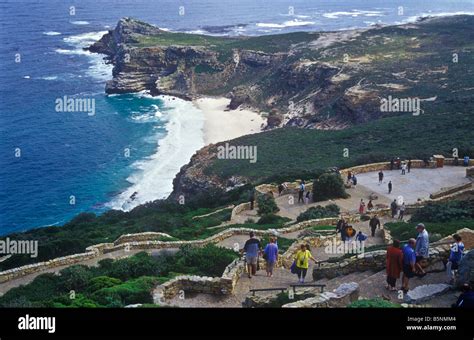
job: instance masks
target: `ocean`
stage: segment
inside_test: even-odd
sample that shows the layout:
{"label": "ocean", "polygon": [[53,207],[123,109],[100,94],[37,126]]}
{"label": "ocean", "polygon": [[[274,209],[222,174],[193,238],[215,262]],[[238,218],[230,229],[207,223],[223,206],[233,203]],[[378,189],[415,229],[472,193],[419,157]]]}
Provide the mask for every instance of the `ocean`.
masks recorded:
{"label": "ocean", "polygon": [[[427,15],[474,14],[474,0],[397,0],[316,0],[269,0],[180,0],[132,1],[118,0],[0,1],[0,235],[46,225],[61,225],[80,212],[100,213],[108,209],[128,210],[144,202],[166,197],[172,191],[172,180],[182,165],[186,164],[193,153],[204,145],[202,131],[204,115],[189,102],[167,97],[154,98],[144,93],[106,96],[104,92],[105,82],[112,77],[112,66],[105,64],[101,56],[82,50],[115,26],[119,19],[126,16],[138,18],[168,30],[216,35],[247,35],[270,34],[307,30],[338,30],[370,26],[378,23],[393,24],[414,21],[417,17]],[[57,112],[54,101],[65,96],[72,98],[89,97],[95,100],[95,115],[83,112]],[[134,200],[129,199],[136,192]]]}

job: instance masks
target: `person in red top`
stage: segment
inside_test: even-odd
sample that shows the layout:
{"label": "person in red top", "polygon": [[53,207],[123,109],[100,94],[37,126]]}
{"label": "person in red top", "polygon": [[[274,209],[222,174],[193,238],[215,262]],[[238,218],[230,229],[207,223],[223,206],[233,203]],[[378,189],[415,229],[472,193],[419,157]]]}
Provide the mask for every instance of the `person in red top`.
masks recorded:
{"label": "person in red top", "polygon": [[386,263],[387,283],[386,288],[392,291],[396,291],[396,282],[399,277],[403,267],[403,253],[400,247],[400,240],[394,240],[393,245],[388,248],[386,254]]}

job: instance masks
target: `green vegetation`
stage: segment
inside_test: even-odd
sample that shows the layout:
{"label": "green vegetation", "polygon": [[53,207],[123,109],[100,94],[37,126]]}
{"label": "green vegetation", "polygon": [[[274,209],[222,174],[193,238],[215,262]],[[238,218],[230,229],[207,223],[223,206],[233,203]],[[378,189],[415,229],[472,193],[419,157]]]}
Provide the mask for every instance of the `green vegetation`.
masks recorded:
{"label": "green vegetation", "polygon": [[474,219],[474,200],[469,201],[451,201],[440,203],[429,203],[421,209],[415,211],[411,218],[410,222],[440,222],[469,219]]}
{"label": "green vegetation", "polygon": [[340,198],[345,198],[349,197],[345,190],[344,183],[340,175],[336,173],[323,173],[318,179],[314,181],[313,186],[313,202],[324,201],[329,199]]}
{"label": "green vegetation", "polygon": [[[440,234],[442,238],[455,233],[458,229],[467,228],[474,230],[474,219],[468,219],[466,220],[443,222],[435,223],[437,222],[426,222],[424,223],[427,230],[430,235],[436,234]],[[394,239],[404,240],[408,240],[410,238],[416,238],[417,233],[415,229],[417,223],[392,222],[385,224],[385,228],[389,230],[391,234]]]}
{"label": "green vegetation", "polygon": [[31,263],[43,261],[62,256],[84,252],[86,247],[96,244],[115,241],[118,237],[124,234],[154,231],[169,233],[173,238],[160,240],[172,241],[178,239],[188,240],[207,237],[219,231],[215,230],[211,231],[207,228],[218,225],[230,219],[231,209],[225,209],[209,216],[193,219],[194,216],[204,215],[218,209],[202,208],[196,208],[191,201],[189,206],[159,201],[140,206],[129,212],[111,210],[99,216],[91,213],[81,213],[62,227],[48,227],[29,230],[25,232],[7,235],[12,239],[19,240],[38,240],[38,258],[32,258],[27,254],[15,255],[0,264],[0,271]]}
{"label": "green vegetation", "polygon": [[[256,145],[258,149],[258,162],[252,164],[244,160],[226,160],[216,159],[204,170],[208,174],[218,175],[223,178],[229,178],[237,175],[249,178],[256,183],[280,182],[282,178],[299,178],[299,174],[307,174],[306,178],[315,178],[307,175],[320,173],[326,169],[335,166],[342,168],[374,162],[387,161],[395,155],[404,158],[423,159],[437,153],[450,157],[452,153],[452,145],[460,145],[461,155],[468,154],[473,158],[472,137],[473,133],[471,129],[474,113],[454,114],[422,114],[418,116],[390,117],[377,120],[343,130],[328,131],[292,128],[281,128],[261,133],[244,136],[233,140],[234,145]],[[349,145],[351,150],[350,157],[344,158],[342,150]]]}
{"label": "green vegetation", "polygon": [[355,301],[348,305],[347,308],[401,308],[401,305],[399,304],[388,301],[381,298],[376,298],[372,299],[364,299]]}
{"label": "green vegetation", "polygon": [[280,225],[285,223],[291,221],[291,219],[284,217],[279,216],[274,214],[264,214],[266,215],[262,215],[258,221],[257,224],[261,224],[265,225],[272,224]]}
{"label": "green vegetation", "polygon": [[315,207],[312,207],[303,212],[297,217],[297,221],[299,222],[314,219],[326,218],[331,217],[335,217],[339,216],[340,211],[339,207],[335,204],[330,204],[326,206],[323,206],[325,207],[319,205]]}
{"label": "green vegetation", "polygon": [[10,290],[0,298],[0,307],[122,307],[129,304],[142,303],[153,303],[151,292],[156,285],[167,281],[178,273],[206,276],[221,276],[226,266],[239,256],[238,254],[228,249],[208,245],[201,248],[183,247],[177,253],[164,255],[155,258],[143,252],[124,259],[116,260],[107,259],[100,261],[98,267],[88,267],[76,264],[61,271],[59,276],[50,273],[39,275],[31,283]]}
{"label": "green vegetation", "polygon": [[452,201],[437,203],[430,203],[415,212],[412,216],[409,223],[401,222],[393,222],[385,224],[385,228],[389,230],[394,239],[405,240],[416,236],[416,232],[415,228],[417,223],[424,223],[426,228],[430,235],[434,235],[438,234],[438,237],[445,237],[453,234],[458,230],[464,228],[474,229],[474,200],[466,201]]}
{"label": "green vegetation", "polygon": [[261,215],[273,214],[279,211],[279,209],[277,205],[273,196],[269,195],[265,195],[259,194],[257,197],[258,210],[258,214]]}

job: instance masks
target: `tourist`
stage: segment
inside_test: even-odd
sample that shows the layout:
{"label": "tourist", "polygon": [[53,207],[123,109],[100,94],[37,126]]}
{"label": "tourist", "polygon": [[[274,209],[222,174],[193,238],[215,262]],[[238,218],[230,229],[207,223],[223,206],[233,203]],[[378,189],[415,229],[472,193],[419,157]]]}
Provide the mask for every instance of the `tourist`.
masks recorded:
{"label": "tourist", "polygon": [[392,158],[390,162],[390,170],[392,171],[394,167],[394,158]]}
{"label": "tourist", "polygon": [[474,285],[471,281],[471,286],[467,283],[463,284],[461,288],[462,292],[457,301],[453,306],[455,308],[470,308],[470,309],[474,308],[474,291],[473,287]]}
{"label": "tourist", "polygon": [[398,171],[399,170],[401,169],[401,160],[398,156],[395,161]]}
{"label": "tourist", "polygon": [[378,215],[374,215],[369,221],[369,226],[371,230],[371,236],[374,237],[375,237],[375,232],[378,226],[379,229],[380,227],[380,221],[377,216]]}
{"label": "tourist", "polygon": [[416,244],[416,239],[411,238],[408,242],[403,248],[403,270],[402,289],[405,294],[409,291],[409,280],[415,276],[416,268],[415,270],[416,256],[414,249]]}
{"label": "tourist", "polygon": [[409,174],[411,169],[412,163],[411,158],[410,160],[409,158],[407,165],[407,170]]}
{"label": "tourist", "polygon": [[370,199],[367,205],[368,212],[369,211],[371,211],[374,207],[371,199]]}
{"label": "tourist", "polygon": [[396,282],[399,277],[403,267],[403,254],[400,248],[400,240],[394,240],[392,245],[388,247],[386,254],[386,268],[387,280],[386,278],[387,283],[386,288],[392,291],[396,291]]}
{"label": "tourist", "polygon": [[300,203],[300,200],[303,204],[304,202],[303,196],[305,189],[305,183],[306,182],[302,181],[301,180],[298,194],[298,203]]}
{"label": "tourist", "polygon": [[454,284],[454,277],[453,272],[457,270],[463,255],[464,247],[461,236],[457,234],[453,234],[453,238],[455,242],[451,247],[450,253],[446,267],[447,274],[448,278],[448,284]]}
{"label": "tourist", "polygon": [[305,204],[309,204],[310,200],[310,196],[311,192],[309,191],[308,191],[305,196]]}
{"label": "tourist", "polygon": [[391,194],[393,188],[392,183],[393,182],[389,181],[388,186],[388,193]]}
{"label": "tourist", "polygon": [[266,269],[267,277],[272,277],[273,275],[273,270],[275,265],[278,261],[278,247],[276,243],[276,241],[274,237],[270,237],[270,241],[266,246],[264,250],[264,255],[263,255],[266,262]]}
{"label": "tourist", "polygon": [[354,186],[355,188],[357,184],[357,178],[354,173],[352,176],[352,182]]}
{"label": "tourist", "polygon": [[250,238],[246,242],[244,246],[244,250],[246,254],[245,259],[247,264],[248,276],[250,278],[256,274],[257,268],[258,255],[261,250],[261,245],[259,240],[255,236],[255,234],[252,230],[249,234]]}
{"label": "tourist", "polygon": [[344,241],[347,242],[352,242],[354,237],[356,236],[356,231],[351,225],[347,225],[345,229],[344,230],[345,237]]}
{"label": "tourist", "polygon": [[382,184],[384,176],[384,174],[382,170],[380,170],[378,174],[379,181],[379,185]]}
{"label": "tourist", "polygon": [[365,203],[362,198],[360,201],[359,209],[359,213],[362,214],[366,213],[365,212]]}
{"label": "tourist", "polygon": [[418,234],[416,240],[416,246],[415,250],[416,258],[416,271],[419,276],[422,277],[426,275],[426,273],[423,269],[421,264],[423,260],[429,257],[429,236],[424,224],[420,222],[416,227]]}
{"label": "tourist", "polygon": [[398,218],[399,220],[403,220],[404,215],[406,207],[405,208],[405,203],[403,202],[399,209],[399,214]]}
{"label": "tourist", "polygon": [[348,171],[347,176],[347,183],[350,183],[352,178],[352,172],[350,171]]}
{"label": "tourist", "polygon": [[346,224],[345,220],[342,216],[338,222],[337,221],[336,228],[336,233],[337,233],[341,232],[343,228]]}
{"label": "tourist", "polygon": [[279,184],[278,189],[279,195],[280,197],[282,193],[284,189],[284,188],[283,184]]}
{"label": "tourist", "polygon": [[366,239],[367,241],[368,236],[361,231],[359,231],[356,236],[356,241],[361,242],[361,243],[365,241]]}
{"label": "tourist", "polygon": [[309,250],[308,250],[306,245],[302,244],[300,247],[300,250],[296,253],[295,258],[297,273],[299,281],[299,283],[304,283],[304,282],[307,272],[309,265],[309,259],[313,260],[316,264],[316,261]]}
{"label": "tourist", "polygon": [[254,208],[255,192],[255,188],[252,188],[250,192],[249,200],[250,204],[250,210],[253,210]]}
{"label": "tourist", "polygon": [[404,162],[401,167],[401,174],[403,175],[407,174],[406,173],[407,166],[405,162]]}
{"label": "tourist", "polygon": [[396,200],[395,198],[392,202],[390,208],[391,206],[391,211],[392,219],[395,218],[396,213],[397,215],[398,206]]}

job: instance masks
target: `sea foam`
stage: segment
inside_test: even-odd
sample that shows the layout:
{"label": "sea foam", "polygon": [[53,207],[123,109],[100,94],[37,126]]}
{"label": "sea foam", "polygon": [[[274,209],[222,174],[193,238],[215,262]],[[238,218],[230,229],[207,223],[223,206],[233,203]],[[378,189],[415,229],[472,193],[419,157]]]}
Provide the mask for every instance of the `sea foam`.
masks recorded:
{"label": "sea foam", "polygon": [[[204,122],[203,112],[195,107],[191,102],[168,96],[154,97],[161,101],[164,108],[159,112],[167,122],[165,126],[167,132],[165,137],[158,140],[156,153],[148,158],[136,162],[131,166],[136,170],[126,179],[132,185],[106,205],[110,208],[128,211],[141,204],[158,199],[166,198],[173,190],[172,181],[182,166],[188,163],[191,157],[196,151],[204,146],[203,128]],[[138,95],[148,97],[144,92]],[[137,193],[133,199],[130,198],[135,192]]]}

